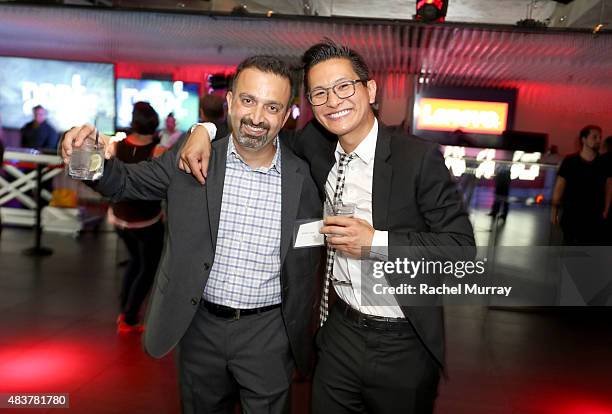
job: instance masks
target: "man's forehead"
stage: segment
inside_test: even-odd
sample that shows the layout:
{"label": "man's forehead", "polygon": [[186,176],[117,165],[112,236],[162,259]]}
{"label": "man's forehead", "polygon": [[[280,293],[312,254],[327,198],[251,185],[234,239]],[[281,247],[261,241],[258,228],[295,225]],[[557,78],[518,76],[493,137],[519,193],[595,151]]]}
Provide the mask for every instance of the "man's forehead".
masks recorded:
{"label": "man's forehead", "polygon": [[263,71],[256,68],[247,68],[240,72],[236,80],[238,86],[242,83],[253,82],[260,82],[264,80],[270,82],[276,82],[289,84],[289,80],[275,73]]}
{"label": "man's forehead", "polygon": [[309,87],[325,86],[343,80],[351,80],[358,77],[351,64],[347,59],[331,59],[319,63],[310,68],[308,75]]}
{"label": "man's forehead", "polygon": [[273,73],[265,72],[256,69],[252,70],[249,68],[239,74],[236,85],[236,93],[239,95],[245,94],[254,98],[286,100],[286,95],[290,90],[290,84],[289,80]]}

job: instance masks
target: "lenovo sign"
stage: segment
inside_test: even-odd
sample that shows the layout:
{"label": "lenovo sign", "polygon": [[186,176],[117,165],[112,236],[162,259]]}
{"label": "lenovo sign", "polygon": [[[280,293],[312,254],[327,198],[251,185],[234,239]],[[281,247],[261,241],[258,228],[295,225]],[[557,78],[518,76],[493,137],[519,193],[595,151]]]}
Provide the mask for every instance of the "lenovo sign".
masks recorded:
{"label": "lenovo sign", "polygon": [[415,106],[416,129],[420,130],[443,131],[454,131],[459,129],[467,133],[492,134],[500,134],[507,128],[508,108],[508,103],[448,99],[426,98],[420,98]]}

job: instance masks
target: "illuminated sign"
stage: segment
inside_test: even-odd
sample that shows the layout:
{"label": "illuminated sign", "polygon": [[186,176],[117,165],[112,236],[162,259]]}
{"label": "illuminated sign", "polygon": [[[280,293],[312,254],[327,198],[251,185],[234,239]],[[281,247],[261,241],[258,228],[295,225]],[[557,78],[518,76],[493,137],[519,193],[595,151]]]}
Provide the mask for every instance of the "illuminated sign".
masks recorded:
{"label": "illuminated sign", "polygon": [[[534,180],[540,175],[540,167],[536,163],[541,159],[541,153],[537,152],[533,153],[526,153],[522,151],[516,151],[513,155],[513,163],[511,167],[511,179],[528,180]],[[532,164],[528,166],[524,163],[529,163]]]}
{"label": "illuminated sign", "polygon": [[[537,152],[531,153],[527,153],[523,151],[518,151],[512,152],[512,161],[500,160],[497,159],[497,151],[494,149],[480,149],[477,153],[470,155],[466,154],[466,147],[445,146],[443,154],[446,166],[454,176],[459,177],[467,172],[473,173],[476,178],[483,179],[490,179],[494,177],[496,173],[496,168],[498,163],[504,163],[510,166],[511,180],[530,181],[537,179],[540,175],[540,167],[537,163],[541,160],[541,153]],[[468,161],[472,164],[468,172]]]}
{"label": "illuminated sign", "polygon": [[416,129],[421,130],[446,131],[453,131],[460,129],[465,133],[500,134],[506,129],[508,114],[508,103],[448,99],[420,98],[415,105]]}

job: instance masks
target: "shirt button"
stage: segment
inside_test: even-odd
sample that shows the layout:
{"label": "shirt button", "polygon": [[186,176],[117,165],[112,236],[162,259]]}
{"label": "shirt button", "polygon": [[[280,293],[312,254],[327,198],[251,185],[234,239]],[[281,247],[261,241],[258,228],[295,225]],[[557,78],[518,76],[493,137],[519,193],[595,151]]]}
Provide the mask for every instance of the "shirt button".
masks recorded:
{"label": "shirt button", "polygon": [[195,306],[197,305],[199,301],[198,302],[198,298],[195,298],[195,297],[191,299],[191,303],[194,307]]}

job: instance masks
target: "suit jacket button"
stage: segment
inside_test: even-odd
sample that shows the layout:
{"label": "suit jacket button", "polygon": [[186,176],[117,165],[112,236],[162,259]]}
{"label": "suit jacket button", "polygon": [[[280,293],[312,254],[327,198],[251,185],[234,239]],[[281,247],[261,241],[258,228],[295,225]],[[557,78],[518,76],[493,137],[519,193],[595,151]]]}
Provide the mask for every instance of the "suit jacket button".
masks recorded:
{"label": "suit jacket button", "polygon": [[191,304],[195,306],[196,305],[198,304],[198,298],[192,298],[191,300]]}
{"label": "suit jacket button", "polygon": [[209,270],[210,266],[211,265],[207,262],[205,263],[204,264],[204,270]]}

